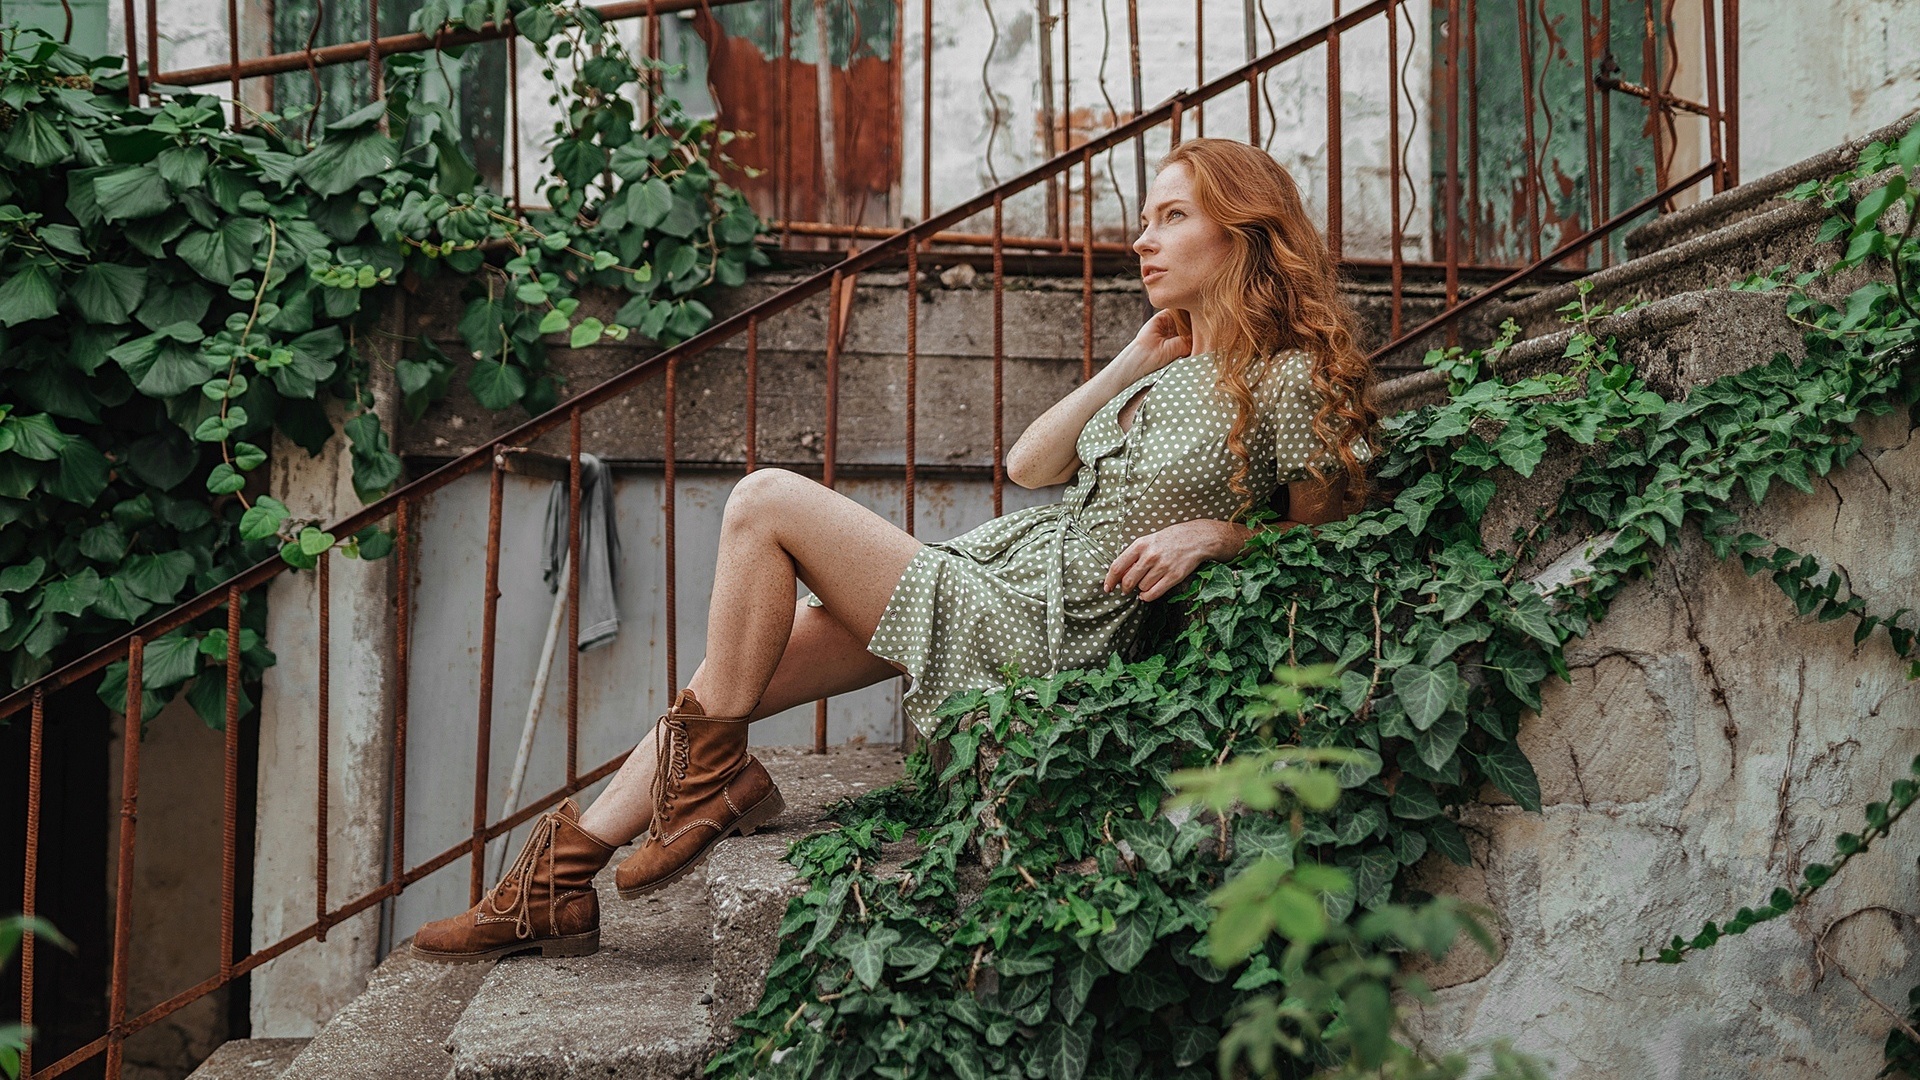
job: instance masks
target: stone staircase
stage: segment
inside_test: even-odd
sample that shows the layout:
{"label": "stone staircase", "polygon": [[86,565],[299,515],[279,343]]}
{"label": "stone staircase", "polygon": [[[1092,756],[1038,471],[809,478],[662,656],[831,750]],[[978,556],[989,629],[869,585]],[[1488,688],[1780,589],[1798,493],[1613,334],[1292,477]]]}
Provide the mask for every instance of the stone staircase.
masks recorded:
{"label": "stone staircase", "polygon": [[492,964],[437,965],[417,961],[397,947],[370,977],[367,989],[311,1039],[233,1040],[194,1071],[191,1080],[508,1080],[551,1080],[592,1077],[608,1080],[655,1080],[698,1076],[710,1053],[729,1037],[731,1020],[756,1005],[776,945],[778,924],[800,884],[784,856],[791,842],[823,826],[829,804],[897,781],[903,756],[895,748],[849,745],[818,756],[801,747],[755,747],[786,799],[788,810],[767,830],[722,842],[695,873],[638,902],[619,901],[612,886],[612,864],[596,879],[602,902],[602,946],[592,957],[558,959],[519,957]]}
{"label": "stone staircase", "polygon": [[[1586,301],[1593,306],[1645,305],[1598,322],[1595,333],[1616,337],[1623,355],[1653,388],[1669,394],[1768,359],[1775,350],[1796,351],[1801,333],[1783,314],[1785,291],[1762,293],[1728,291],[1728,283],[1785,265],[1782,281],[1830,261],[1839,252],[1834,245],[1817,243],[1819,227],[1829,212],[1815,202],[1788,201],[1782,197],[1805,180],[1825,178],[1852,166],[1865,145],[1898,140],[1920,115],[1914,115],[1635,229],[1624,238],[1631,259],[1585,277],[1492,305],[1488,322],[1495,326],[1510,318],[1522,328],[1518,340],[1501,361],[1501,370],[1514,376],[1557,367],[1572,333],[1557,310],[1578,299],[1581,282],[1591,287]],[[1379,387],[1382,411],[1391,412],[1438,400],[1445,378],[1425,371],[1387,381]],[[1843,275],[1828,286],[1842,296],[1853,284]]]}
{"label": "stone staircase", "polygon": [[[343,1080],[363,1078],[695,1078],[712,1051],[730,1038],[730,1022],[757,1003],[788,899],[801,887],[783,857],[791,841],[822,825],[828,803],[897,780],[902,756],[892,748],[847,746],[818,757],[799,748],[756,748],[786,796],[789,809],[770,831],[721,843],[701,871],[639,904],[619,901],[603,873],[603,948],[592,957],[555,960],[515,958],[493,965],[438,966],[415,963],[399,949],[373,974],[366,991],[311,1039],[238,1040],[226,1044],[193,1074],[193,1080]],[[1590,276],[1592,303],[1644,302],[1597,325],[1597,332],[1617,337],[1622,353],[1655,388],[1670,393],[1800,347],[1799,331],[1783,314],[1784,293],[1728,292],[1728,282],[1787,263],[1796,273],[1832,256],[1814,241],[1824,210],[1779,198],[1797,183],[1844,169],[1869,141],[1897,139],[1920,114],[1642,227],[1626,238],[1631,260]],[[1562,361],[1569,335],[1554,310],[1579,295],[1571,282],[1494,306],[1493,325],[1510,316],[1523,326],[1523,338],[1500,361],[1512,375],[1551,368]],[[1425,370],[1381,385],[1382,409],[1388,413],[1438,399],[1445,381]],[[1532,514],[1526,491],[1504,492],[1488,512],[1489,537]]]}

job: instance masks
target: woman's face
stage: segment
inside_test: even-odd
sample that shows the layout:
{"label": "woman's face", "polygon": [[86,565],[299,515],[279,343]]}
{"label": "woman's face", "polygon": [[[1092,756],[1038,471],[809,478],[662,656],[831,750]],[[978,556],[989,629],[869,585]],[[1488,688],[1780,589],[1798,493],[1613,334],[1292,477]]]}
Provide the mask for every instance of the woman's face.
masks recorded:
{"label": "woman's face", "polygon": [[1142,218],[1142,232],[1132,247],[1140,257],[1143,286],[1151,304],[1155,309],[1198,311],[1202,298],[1233,251],[1231,236],[1223,226],[1205,215],[1192,198],[1192,174],[1185,162],[1176,162],[1159,172],[1150,185]]}

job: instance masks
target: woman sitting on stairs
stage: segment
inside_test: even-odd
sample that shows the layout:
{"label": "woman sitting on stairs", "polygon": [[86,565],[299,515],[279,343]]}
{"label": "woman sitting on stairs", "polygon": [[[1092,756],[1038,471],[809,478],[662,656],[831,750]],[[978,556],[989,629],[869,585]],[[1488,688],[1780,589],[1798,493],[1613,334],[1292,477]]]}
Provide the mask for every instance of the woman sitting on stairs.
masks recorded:
{"label": "woman sitting on stairs", "polygon": [[[1071,481],[1060,502],[1011,512],[944,543],[924,544],[845,496],[790,471],[761,468],[738,481],[725,506],[708,625],[708,653],[689,683],[584,814],[569,800],[538,818],[514,865],[469,911],[422,925],[411,942],[413,955],[435,961],[483,960],[535,949],[545,956],[585,955],[598,949],[599,907],[591,880],[621,846],[644,832],[645,842],[615,869],[619,897],[633,899],[679,880],[727,835],[749,833],[778,817],[785,804],[762,764],[746,751],[750,721],[907,673],[913,682],[903,703],[909,720],[926,733],[938,704],[957,690],[998,686],[1006,663],[1032,674],[1100,665],[1138,638],[1148,604],[1175,589],[1205,561],[1235,558],[1253,533],[1240,519],[1285,486],[1287,517],[1277,528],[1334,521],[1364,491],[1372,370],[1357,345],[1334,265],[1290,175],[1258,147],[1205,137],[1184,142],[1159,163],[1134,245],[1154,315],[1110,364],[1035,420],[1006,455],[1007,475],[1027,489]],[[795,605],[796,578],[814,591]]]}

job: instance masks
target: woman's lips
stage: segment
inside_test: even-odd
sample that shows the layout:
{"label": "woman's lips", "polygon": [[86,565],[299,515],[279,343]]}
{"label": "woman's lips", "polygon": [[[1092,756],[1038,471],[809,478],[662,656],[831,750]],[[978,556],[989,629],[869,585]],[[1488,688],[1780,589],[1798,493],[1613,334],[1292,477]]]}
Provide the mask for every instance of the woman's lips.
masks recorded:
{"label": "woman's lips", "polygon": [[1163,269],[1155,269],[1143,271],[1142,277],[1143,283],[1148,283],[1167,272]]}

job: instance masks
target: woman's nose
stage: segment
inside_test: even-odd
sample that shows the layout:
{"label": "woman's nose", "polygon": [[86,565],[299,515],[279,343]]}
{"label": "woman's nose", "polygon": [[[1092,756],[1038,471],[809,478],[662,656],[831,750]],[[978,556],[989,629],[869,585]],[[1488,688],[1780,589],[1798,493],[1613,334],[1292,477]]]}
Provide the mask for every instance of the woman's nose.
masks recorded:
{"label": "woman's nose", "polygon": [[1135,252],[1143,255],[1154,249],[1155,245],[1150,239],[1147,231],[1143,230],[1133,243],[1132,247]]}

